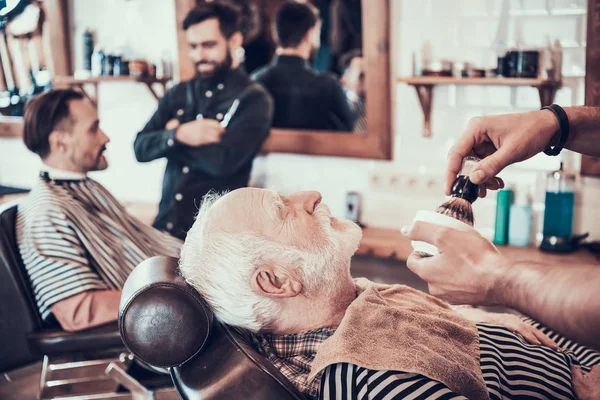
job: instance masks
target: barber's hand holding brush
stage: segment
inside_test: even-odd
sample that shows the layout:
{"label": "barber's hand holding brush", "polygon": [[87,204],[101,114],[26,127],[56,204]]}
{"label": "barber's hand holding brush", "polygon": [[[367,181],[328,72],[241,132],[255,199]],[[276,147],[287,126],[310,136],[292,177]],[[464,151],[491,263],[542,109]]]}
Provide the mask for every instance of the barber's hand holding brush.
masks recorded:
{"label": "barber's hand holding brush", "polygon": [[[507,165],[526,160],[543,151],[550,146],[556,146],[559,141],[559,121],[552,111],[545,110],[523,113],[478,117],[472,119],[464,132],[449,153],[446,181],[446,194],[450,195],[452,185],[461,167],[463,158],[469,155],[475,155],[482,159],[478,166],[470,173],[470,180],[475,184],[480,185],[480,196],[485,196],[487,189],[497,189],[503,187],[503,181],[494,179]],[[570,133],[564,147],[582,154],[600,157],[600,108],[592,107],[564,107],[570,129]]]}
{"label": "barber's hand holding brush", "polygon": [[[407,266],[428,283],[431,293],[452,303],[473,304],[499,304],[514,308],[572,339],[600,350],[600,271],[597,265],[566,265],[508,260],[488,241],[476,232],[462,232],[446,227],[424,222],[415,222],[401,231],[411,240],[429,242],[438,248],[439,254],[426,258],[414,251],[407,261]],[[559,119],[550,109],[525,113],[482,117],[473,119],[464,133],[450,152],[446,183],[446,195],[455,191],[457,178],[465,157],[475,155],[482,159],[469,173],[469,182],[479,186],[479,196],[484,196],[487,189],[498,189],[504,184],[495,176],[510,164],[525,160],[552,146],[563,147],[587,155],[600,157],[600,107],[570,107],[564,109],[570,134],[562,138]],[[453,203],[464,201],[455,197]],[[444,212],[454,207],[444,206]]]}
{"label": "barber's hand holding brush", "polygon": [[449,195],[451,186],[459,171],[463,158],[471,154],[475,155],[482,159],[478,166],[470,173],[470,180],[474,183],[480,185],[480,197],[485,197],[487,189],[495,190],[504,187],[503,182],[495,176],[510,164],[528,159],[545,149],[558,130],[558,123],[551,111],[542,111],[543,115],[536,111],[531,113],[489,116],[473,118],[469,123],[465,132],[458,140],[449,153],[446,181],[446,194]]}

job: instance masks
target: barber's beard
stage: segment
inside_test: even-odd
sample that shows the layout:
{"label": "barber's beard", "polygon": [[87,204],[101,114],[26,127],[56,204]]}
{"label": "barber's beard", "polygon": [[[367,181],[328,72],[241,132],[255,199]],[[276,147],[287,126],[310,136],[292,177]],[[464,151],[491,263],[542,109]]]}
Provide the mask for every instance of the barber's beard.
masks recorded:
{"label": "barber's beard", "polygon": [[[199,62],[195,63],[196,73],[197,78],[202,81],[208,81],[212,80],[215,76],[223,74],[226,71],[230,70],[233,62],[229,47],[226,52],[226,58],[221,62],[211,61],[203,62]],[[210,64],[216,66],[212,71],[203,73],[198,70],[198,67],[202,64]]]}

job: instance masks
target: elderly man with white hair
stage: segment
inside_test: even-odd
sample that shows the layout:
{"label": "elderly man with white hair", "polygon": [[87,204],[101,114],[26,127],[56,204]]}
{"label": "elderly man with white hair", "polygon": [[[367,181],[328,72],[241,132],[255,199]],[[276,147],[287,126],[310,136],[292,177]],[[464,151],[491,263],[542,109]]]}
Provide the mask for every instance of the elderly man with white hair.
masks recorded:
{"label": "elderly man with white hair", "polygon": [[376,284],[365,279],[353,279],[350,272],[350,261],[360,242],[362,230],[352,222],[332,217],[319,192],[301,192],[286,196],[270,190],[244,188],[223,195],[206,197],[182,250],[179,268],[187,281],[203,295],[221,322],[253,332],[255,346],[307,397],[326,399],[414,399],[445,398],[494,399],[523,397],[572,399],[598,396],[600,385],[600,354],[571,342],[529,320],[525,323],[513,315],[487,313],[474,309],[462,308],[454,309],[445,302],[406,286]]}

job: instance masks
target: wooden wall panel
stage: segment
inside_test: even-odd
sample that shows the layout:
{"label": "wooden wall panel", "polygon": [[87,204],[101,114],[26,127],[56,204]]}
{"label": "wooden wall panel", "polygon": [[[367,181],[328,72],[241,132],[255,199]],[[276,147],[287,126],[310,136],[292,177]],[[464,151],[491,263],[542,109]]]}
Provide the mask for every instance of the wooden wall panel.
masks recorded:
{"label": "wooden wall panel", "polygon": [[51,57],[51,69],[54,76],[70,76],[73,72],[71,54],[71,38],[69,26],[68,0],[44,0],[43,5],[46,18],[45,22],[48,27],[49,39],[48,43],[50,48],[49,53]]}

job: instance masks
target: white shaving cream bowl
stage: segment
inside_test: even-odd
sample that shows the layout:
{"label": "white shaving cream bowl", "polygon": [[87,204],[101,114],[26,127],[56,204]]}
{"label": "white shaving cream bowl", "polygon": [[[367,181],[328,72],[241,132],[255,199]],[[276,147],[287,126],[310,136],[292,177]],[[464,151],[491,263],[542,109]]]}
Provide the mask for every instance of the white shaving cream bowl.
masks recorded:
{"label": "white shaving cream bowl", "polygon": [[[424,222],[446,227],[465,232],[477,232],[474,228],[465,223],[446,215],[440,214],[436,212],[425,210],[419,210],[416,215],[413,222]],[[421,241],[412,241],[411,243],[414,250],[433,256],[439,254],[437,247],[429,243]]]}

